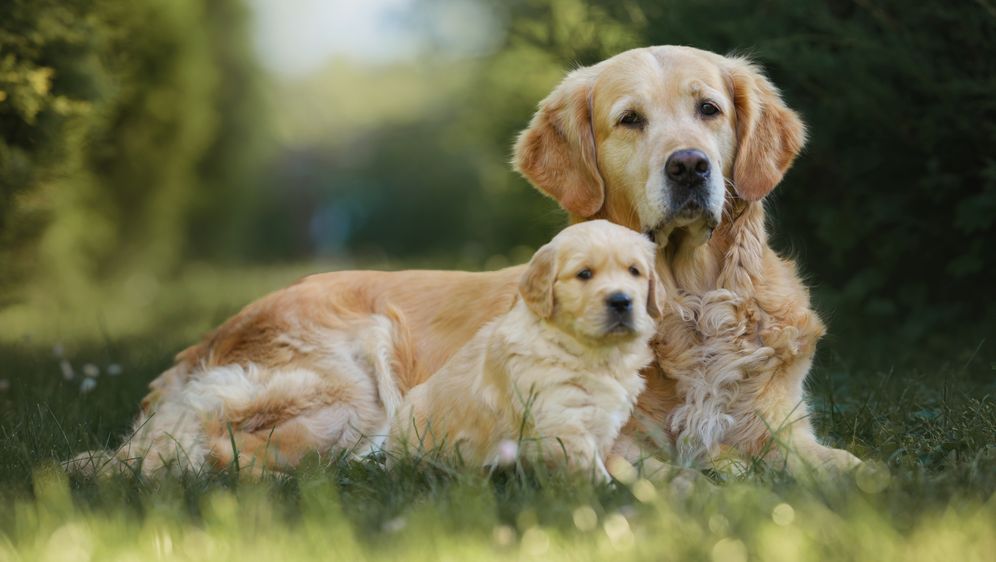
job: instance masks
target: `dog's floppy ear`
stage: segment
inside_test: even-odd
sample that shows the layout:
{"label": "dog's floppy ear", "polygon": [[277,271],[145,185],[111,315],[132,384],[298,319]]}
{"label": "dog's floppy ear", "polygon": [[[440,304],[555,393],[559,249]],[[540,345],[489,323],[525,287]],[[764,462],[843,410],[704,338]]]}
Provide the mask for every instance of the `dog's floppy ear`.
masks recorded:
{"label": "dog's floppy ear", "polygon": [[659,319],[662,315],[662,305],[666,297],[666,294],[663,285],[657,281],[653,266],[651,266],[648,276],[648,289],[646,307],[648,315],[654,319]]}
{"label": "dog's floppy ear", "polygon": [[552,317],[554,305],[554,294],[553,287],[557,272],[556,259],[556,249],[552,243],[548,243],[539,249],[534,255],[528,264],[519,284],[519,292],[522,298],[529,308],[538,316],[546,319]]}
{"label": "dog's floppy ear", "polygon": [[604,183],[597,167],[595,142],[591,118],[591,104],[593,85],[596,72],[592,67],[587,67],[572,71],[548,97],[541,102],[527,129],[520,133],[514,148],[513,167],[538,189],[558,202],[560,206],[571,214],[583,218],[591,217],[602,208],[604,201]]}
{"label": "dog's floppy ear", "polygon": [[778,90],[761,72],[756,66],[741,58],[729,58],[729,75],[736,114],[738,147],[733,169],[733,179],[736,192],[744,200],[757,201],[769,193],[780,181],[805,143],[806,137],[805,127],[797,114],[785,105]]}

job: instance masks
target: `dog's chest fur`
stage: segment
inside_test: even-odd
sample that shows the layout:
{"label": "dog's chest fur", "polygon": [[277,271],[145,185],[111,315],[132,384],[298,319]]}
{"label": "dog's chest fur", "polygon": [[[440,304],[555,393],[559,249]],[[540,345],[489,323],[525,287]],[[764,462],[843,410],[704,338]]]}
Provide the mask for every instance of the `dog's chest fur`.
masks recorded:
{"label": "dog's chest fur", "polygon": [[[696,283],[709,289],[671,287],[677,294],[662,322],[653,346],[656,364],[644,373],[648,381],[648,404],[671,406],[640,410],[665,426],[681,460],[686,461],[716,456],[721,445],[729,445],[749,454],[759,454],[772,430],[806,415],[802,384],[818,339],[825,332],[821,321],[809,308],[808,291],[801,285],[791,263],[780,259],[767,245],[761,205],[752,205],[736,220],[729,234],[729,244],[715,264],[699,264],[699,272],[717,272]],[[779,411],[786,402],[797,405],[792,412]],[[701,259],[709,259],[708,248],[703,248]]]}

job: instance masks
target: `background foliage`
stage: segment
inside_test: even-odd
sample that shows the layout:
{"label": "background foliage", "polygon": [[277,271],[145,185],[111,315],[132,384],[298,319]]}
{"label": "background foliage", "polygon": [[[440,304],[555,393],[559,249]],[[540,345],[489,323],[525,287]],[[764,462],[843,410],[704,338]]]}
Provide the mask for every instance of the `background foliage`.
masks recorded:
{"label": "background foliage", "polygon": [[[258,264],[307,261],[480,268],[520,261],[563,223],[558,210],[508,170],[510,144],[539,101],[566,71],[632,47],[651,44],[687,44],[720,52],[746,52],[761,62],[811,127],[810,145],[769,203],[777,247],[799,259],[837,336],[863,346],[870,331],[881,335],[870,348],[944,350],[955,336],[967,347],[981,346],[996,333],[996,304],[987,295],[996,271],[990,247],[996,218],[996,10],[988,0],[956,3],[885,0],[732,1],[420,0],[396,17],[423,37],[416,56],[372,64],[342,58],[307,76],[274,81],[260,73],[249,46],[248,10],[238,1],[3,0],[0,30],[0,288],[10,324],[31,331],[25,319],[40,310],[64,310],[129,295],[155,303],[156,287],[175,279],[189,263]],[[457,54],[434,23],[453,11],[487,21],[495,38],[484,51]]]}
{"label": "background foliage", "polygon": [[4,270],[0,285],[10,299],[15,283],[42,284],[51,295],[69,292],[139,272],[146,277],[168,273],[182,259],[209,248],[217,249],[244,210],[239,193],[251,171],[254,140],[262,130],[253,120],[259,97],[252,88],[255,78],[243,26],[247,11],[237,0],[216,2],[147,0],[124,3],[111,0],[2,0],[0,32],[0,255]]}

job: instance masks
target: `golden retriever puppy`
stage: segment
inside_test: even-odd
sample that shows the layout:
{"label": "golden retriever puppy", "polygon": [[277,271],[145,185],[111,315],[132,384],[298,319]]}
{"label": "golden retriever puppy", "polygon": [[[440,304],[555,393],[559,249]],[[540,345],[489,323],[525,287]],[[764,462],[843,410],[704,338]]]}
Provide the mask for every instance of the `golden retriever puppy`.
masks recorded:
{"label": "golden retriever puppy", "polygon": [[473,466],[499,464],[499,444],[509,440],[517,442],[526,460],[541,459],[608,480],[604,459],[629,416],[644,383],[638,372],[652,360],[648,344],[660,314],[654,270],[654,245],[645,236],[600,219],[568,227],[535,253],[519,282],[519,298],[509,311],[484,325],[431,379],[409,391],[393,423],[387,447],[391,453],[432,452],[455,456]]}
{"label": "golden retriever puppy", "polygon": [[[630,50],[592,66],[575,70],[545,99],[516,144],[514,165],[536,188],[558,201],[574,223],[600,218],[646,234],[656,240],[657,276],[668,292],[668,305],[652,343],[655,359],[642,373],[647,385],[614,450],[634,461],[676,447],[683,463],[709,462],[731,453],[763,457],[798,474],[810,468],[844,470],[859,462],[851,453],[821,445],[810,424],[804,385],[818,341],[826,331],[793,264],[768,247],[763,198],[779,183],[806,141],[804,125],[760,69],[746,60],[685,47],[665,46]],[[515,301],[523,266],[485,273],[430,271],[383,272],[353,271],[315,275],[251,304],[197,344],[178,354],[176,365],[153,381],[133,434],[114,455],[117,462],[142,457],[148,472],[172,463],[253,466],[284,470],[293,468],[304,453],[348,451],[361,455],[379,446],[405,394],[428,379],[485,325],[508,312]],[[209,390],[227,399],[204,399]]]}

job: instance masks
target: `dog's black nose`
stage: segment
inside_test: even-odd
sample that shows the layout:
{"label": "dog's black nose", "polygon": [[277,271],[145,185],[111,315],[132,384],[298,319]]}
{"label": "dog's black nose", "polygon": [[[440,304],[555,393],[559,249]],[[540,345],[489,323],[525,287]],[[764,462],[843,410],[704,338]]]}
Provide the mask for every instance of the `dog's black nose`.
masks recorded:
{"label": "dog's black nose", "polygon": [[710,163],[708,158],[702,151],[695,149],[681,149],[671,154],[665,165],[665,171],[668,178],[677,183],[688,186],[700,184],[704,180],[708,178],[710,173]]}
{"label": "dog's black nose", "polygon": [[606,303],[609,308],[615,312],[621,314],[630,312],[632,308],[632,299],[627,295],[621,292],[616,292],[609,295],[606,299]]}

